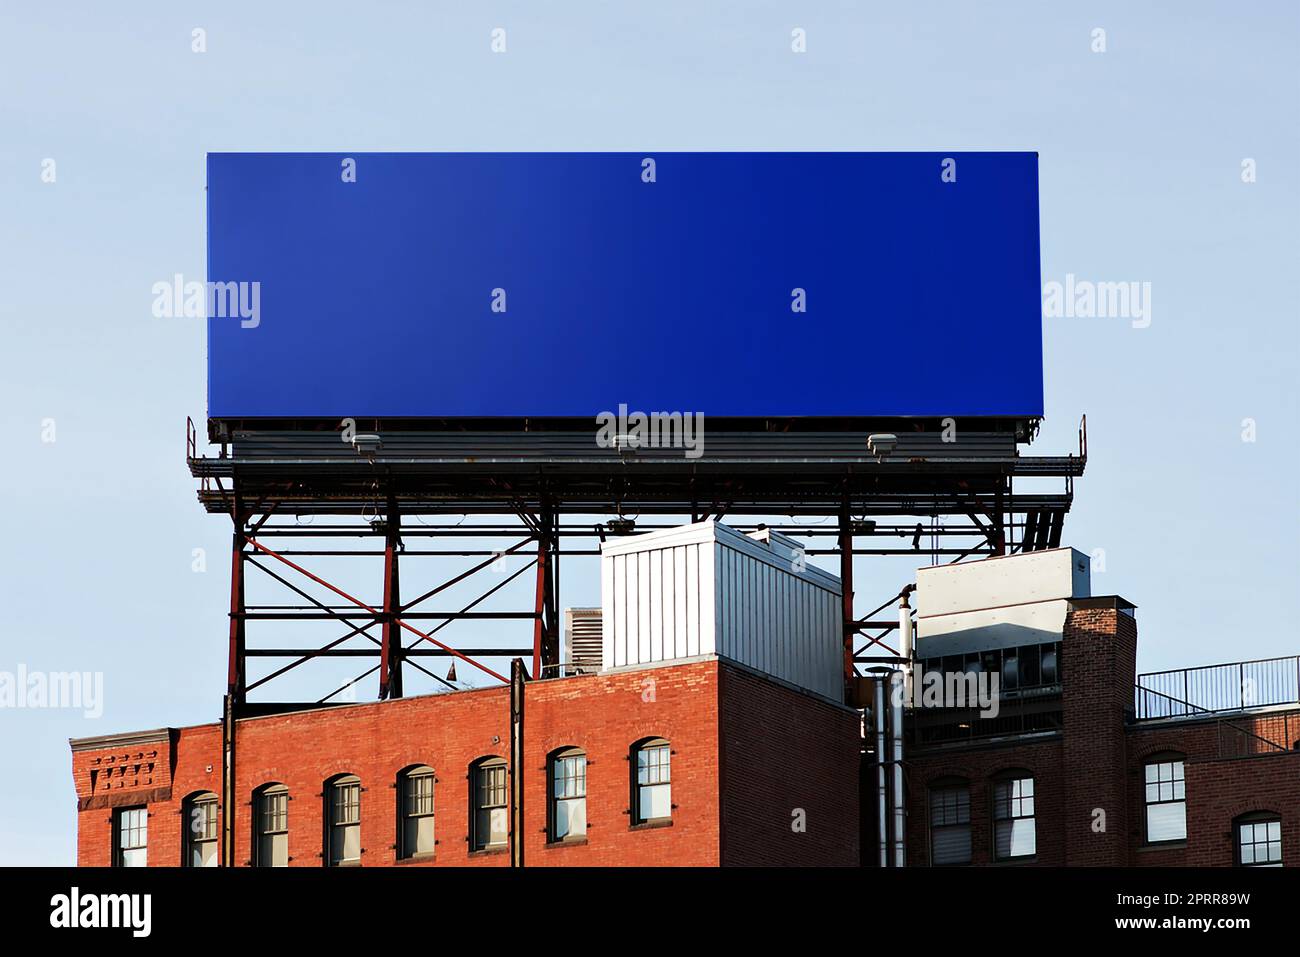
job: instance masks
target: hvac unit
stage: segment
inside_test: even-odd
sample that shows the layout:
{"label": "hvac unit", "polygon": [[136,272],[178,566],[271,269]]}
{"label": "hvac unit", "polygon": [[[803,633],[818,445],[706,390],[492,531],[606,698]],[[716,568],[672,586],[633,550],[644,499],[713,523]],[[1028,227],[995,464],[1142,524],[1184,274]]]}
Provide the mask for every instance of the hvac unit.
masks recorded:
{"label": "hvac unit", "polygon": [[723,656],[784,681],[838,701],[842,699],[844,682],[840,579],[808,563],[798,542],[765,529],[748,535],[713,520],[609,541],[602,545],[602,657],[604,669],[651,664],[712,655]]}

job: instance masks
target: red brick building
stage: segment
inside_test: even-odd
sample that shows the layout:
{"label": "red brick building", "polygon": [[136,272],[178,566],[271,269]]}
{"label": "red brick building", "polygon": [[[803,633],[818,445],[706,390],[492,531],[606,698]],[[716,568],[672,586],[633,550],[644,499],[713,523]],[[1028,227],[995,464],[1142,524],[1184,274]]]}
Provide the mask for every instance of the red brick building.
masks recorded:
{"label": "red brick building", "polygon": [[[1227,665],[1163,675],[1163,691],[1135,675],[1137,632],[1133,607],[1118,597],[1071,599],[1060,644],[1060,667],[1056,674],[1019,698],[1006,698],[996,719],[981,719],[967,711],[912,713],[908,722],[907,781],[907,860],[912,867],[949,863],[1057,866],[1108,866],[1300,864],[1300,704],[1295,703],[1297,658]],[[1290,703],[1253,705],[1236,697],[1216,709],[1186,698],[1204,698],[1196,689],[1234,693],[1253,679],[1267,685],[1258,700],[1290,699]]]}
{"label": "red brick building", "polygon": [[[598,673],[370,703],[290,710],[234,719],[232,789],[223,784],[224,727],[222,723],[72,741],[73,771],[78,800],[78,861],[84,865],[473,865],[858,865],[905,859],[909,866],[974,864],[1076,866],[1295,864],[1300,860],[1300,659],[1288,658],[1138,676],[1135,606],[1117,597],[1091,597],[1086,555],[1060,549],[918,570],[914,680],[1000,676],[990,707],[912,701],[902,712],[902,765],[884,762],[889,781],[900,765],[904,815],[893,814],[891,788],[879,789],[874,716],[734,658],[766,659],[816,683],[824,671],[796,668],[764,634],[761,616],[733,626],[727,598],[697,620],[728,625],[699,638],[718,652],[606,668]],[[756,560],[780,562],[773,545],[736,542]],[[824,641],[825,627],[809,626],[789,642]],[[627,639],[627,653],[656,653],[658,644]],[[515,722],[511,691],[523,694],[522,720]],[[625,616],[627,627],[655,617]]]}
{"label": "red brick building", "polygon": [[[503,807],[507,775],[522,773],[524,865],[857,865],[858,859],[860,716],[854,711],[713,656],[704,660],[526,683],[522,768],[509,768],[510,688],[499,687],[238,719],[236,806],[222,809],[222,728],[219,723],[73,741],[73,772],[78,798],[78,864],[105,867],[135,853],[151,866],[174,866],[220,853],[222,815],[233,812],[236,866],[267,862],[318,867],[328,863],[502,866],[511,862],[491,811]],[[414,818],[432,816],[422,835]],[[567,835],[557,834],[557,815],[569,826]],[[557,792],[573,795],[558,809]],[[356,829],[336,840],[335,830]]]}

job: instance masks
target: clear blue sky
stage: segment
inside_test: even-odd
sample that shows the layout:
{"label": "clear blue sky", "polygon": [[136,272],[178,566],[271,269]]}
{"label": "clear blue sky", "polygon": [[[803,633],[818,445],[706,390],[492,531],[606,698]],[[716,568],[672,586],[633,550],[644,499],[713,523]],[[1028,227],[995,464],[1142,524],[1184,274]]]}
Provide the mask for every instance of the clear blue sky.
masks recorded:
{"label": "clear blue sky", "polygon": [[[1066,543],[1107,554],[1093,587],[1138,603],[1142,670],[1297,653],[1300,312],[1297,303],[1300,7],[1293,3],[677,3],[645,5],[599,3],[223,4],[5,4],[0,16],[0,401],[5,541],[0,556],[0,668],[103,671],[104,715],[91,721],[72,711],[0,710],[0,863],[72,863],[75,819],[67,737],[216,720],[224,681],[229,522],[200,512],[184,464],[184,416],[205,416],[203,324],[151,316],[153,282],[204,275],[204,154],[210,150],[1018,149],[1040,151],[1043,277],[1152,283],[1152,325],[1142,330],[1119,318],[1045,321],[1046,421],[1034,453],[1072,449],[1079,416],[1088,413],[1092,457],[1066,529]],[[909,570],[862,567],[863,598],[893,593]],[[566,604],[596,602],[594,567],[566,573]],[[508,53],[489,52],[492,28],[506,28]],[[790,52],[792,28],[807,30],[807,54]],[[193,28],[207,30],[207,53],[190,52]],[[207,549],[208,572],[191,571],[192,549]],[[1257,183],[1241,182],[1242,159],[1257,161]],[[1257,442],[1241,442],[1242,419],[1256,420]],[[1106,30],[1106,53],[1091,52],[1093,28]],[[56,183],[41,182],[44,159],[56,160]],[[56,442],[41,442],[44,419],[54,419]]]}

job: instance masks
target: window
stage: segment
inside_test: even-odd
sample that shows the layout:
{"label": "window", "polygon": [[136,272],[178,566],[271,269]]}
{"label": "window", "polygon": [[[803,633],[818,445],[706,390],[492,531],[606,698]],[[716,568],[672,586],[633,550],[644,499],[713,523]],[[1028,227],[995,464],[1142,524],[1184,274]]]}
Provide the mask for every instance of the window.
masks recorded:
{"label": "window", "polygon": [[1058,691],[1061,682],[1060,643],[1056,642],[921,659],[922,674],[935,673],[941,676],[962,674],[971,675],[990,674],[999,676],[999,693],[1031,696],[1049,694]]}
{"label": "window", "polygon": [[120,809],[116,815],[114,867],[143,867],[147,865],[147,809],[142,807]]}
{"label": "window", "polygon": [[672,808],[671,800],[670,747],[666,739],[648,739],[634,748],[633,763],[635,769],[633,819],[634,825],[671,820]]}
{"label": "window", "polygon": [[1184,763],[1181,757],[1166,755],[1149,762],[1144,766],[1146,819],[1146,838],[1148,843],[1157,843],[1186,840],[1186,817]]}
{"label": "window", "polygon": [[399,777],[400,811],[400,837],[399,856],[404,859],[429,856],[433,855],[435,850],[434,825],[434,790],[435,778],[433,769],[426,766],[417,766],[406,771]]}
{"label": "window", "polygon": [[996,781],[994,785],[994,827],[995,857],[1000,861],[1032,856],[1036,853],[1036,830],[1034,812],[1034,781],[1031,775],[1015,775]]}
{"label": "window", "polygon": [[481,759],[471,768],[471,850],[476,851],[504,847],[507,842],[509,820],[507,806],[507,765],[503,758],[494,757]]}
{"label": "window", "polygon": [[1259,812],[1243,816],[1234,822],[1237,850],[1237,863],[1243,866],[1266,867],[1282,867],[1281,822],[1279,815],[1266,812]]}
{"label": "window", "polygon": [[332,779],[327,785],[326,794],[327,803],[328,855],[325,865],[333,867],[359,865],[361,857],[360,822],[360,801],[361,787],[359,779],[354,774]]}
{"label": "window", "polygon": [[553,753],[550,763],[551,798],[549,804],[549,841],[554,842],[578,840],[586,837],[586,774],[587,760],[584,752],[573,747]]}
{"label": "window", "polygon": [[930,792],[930,808],[931,862],[934,866],[971,863],[971,837],[969,788],[965,783],[954,783],[932,786]]}
{"label": "window", "polygon": [[194,795],[183,803],[184,850],[184,867],[217,867],[218,805],[216,796],[209,792]]}
{"label": "window", "polygon": [[280,867],[289,866],[287,809],[289,797],[288,789],[284,785],[273,784],[264,787],[255,796],[255,824],[254,865],[260,867]]}

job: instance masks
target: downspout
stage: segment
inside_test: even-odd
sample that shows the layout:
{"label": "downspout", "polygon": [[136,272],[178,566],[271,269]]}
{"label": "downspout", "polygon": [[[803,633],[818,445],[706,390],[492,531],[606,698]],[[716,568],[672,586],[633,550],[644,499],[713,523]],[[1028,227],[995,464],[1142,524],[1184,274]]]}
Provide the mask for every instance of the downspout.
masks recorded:
{"label": "downspout", "polygon": [[510,835],[510,866],[515,867],[524,867],[524,753],[523,738],[525,687],[524,664],[522,658],[514,658],[511,665],[510,702],[510,759],[509,763],[510,815],[509,819]]}

